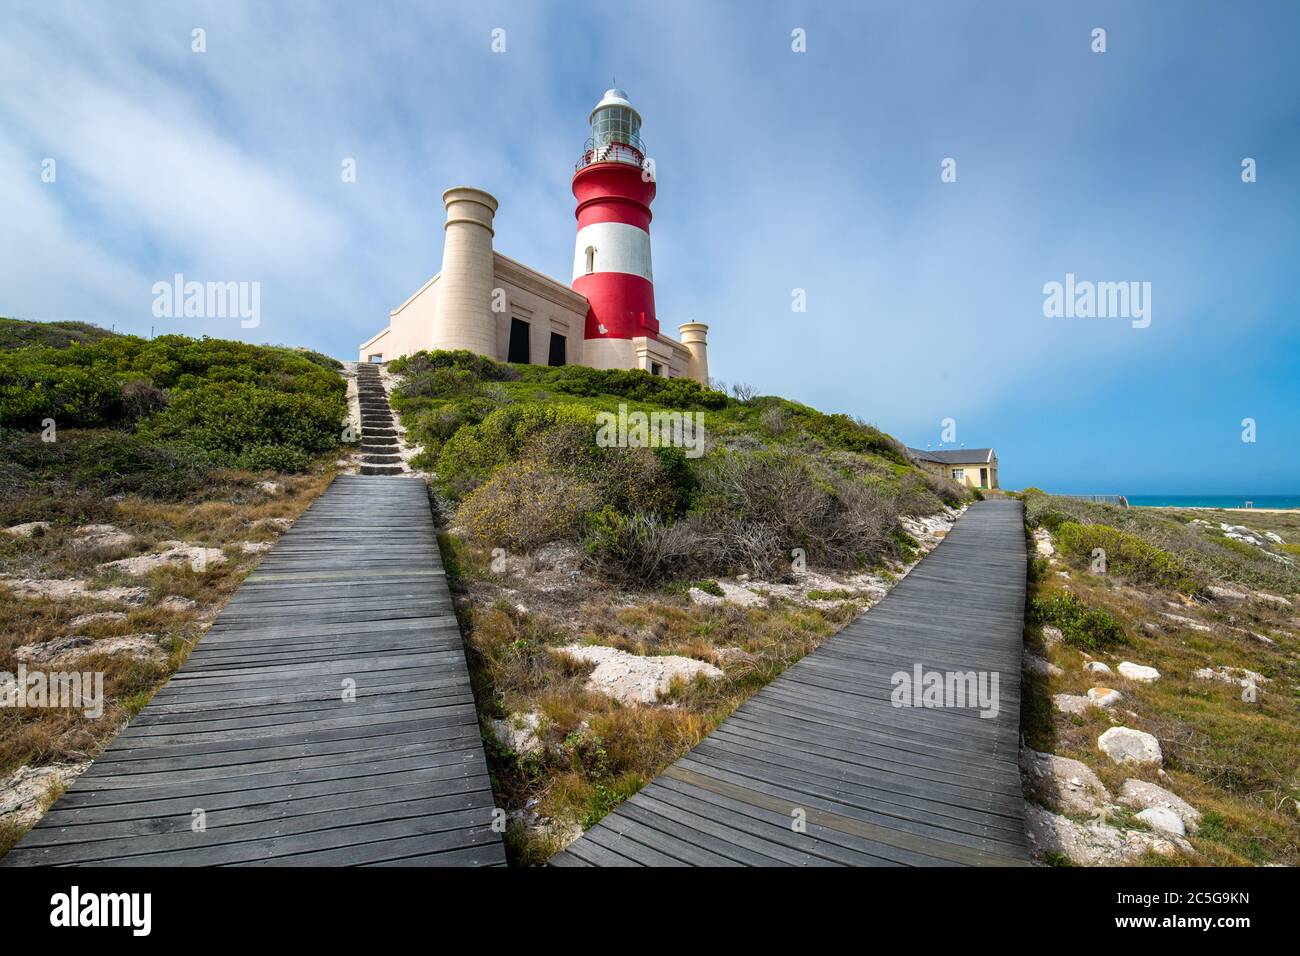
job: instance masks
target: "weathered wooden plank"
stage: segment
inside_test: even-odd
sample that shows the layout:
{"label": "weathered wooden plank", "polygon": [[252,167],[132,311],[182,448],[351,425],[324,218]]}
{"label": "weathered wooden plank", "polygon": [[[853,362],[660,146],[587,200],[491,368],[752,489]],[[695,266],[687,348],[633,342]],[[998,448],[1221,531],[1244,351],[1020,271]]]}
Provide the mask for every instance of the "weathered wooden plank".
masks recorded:
{"label": "weathered wooden plank", "polygon": [[[173,678],[0,864],[7,865],[502,865],[506,857],[492,825],[493,802],[465,660],[423,482],[407,478],[340,476],[268,552]],[[207,826],[192,827],[198,809]]]}
{"label": "weathered wooden plank", "polygon": [[[550,862],[554,865],[661,865],[667,857],[675,864],[722,865],[717,858],[748,865],[1008,865],[1028,862],[1018,761],[1020,682],[1026,556],[1021,503],[1003,498],[975,504],[959,521],[943,543],[874,607],[750,699],[698,745]],[[897,707],[892,700],[895,672],[911,674],[916,666],[929,671],[998,675],[997,709],[981,714],[975,701],[964,707]]]}

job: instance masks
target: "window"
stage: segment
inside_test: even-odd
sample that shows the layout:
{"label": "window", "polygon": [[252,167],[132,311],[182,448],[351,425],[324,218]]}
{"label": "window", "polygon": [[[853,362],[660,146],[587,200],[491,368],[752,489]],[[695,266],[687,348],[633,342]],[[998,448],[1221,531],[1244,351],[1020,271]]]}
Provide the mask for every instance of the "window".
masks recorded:
{"label": "window", "polygon": [[952,469],[952,479],[959,482],[964,481],[965,478],[964,469],[960,468]]}
{"label": "window", "polygon": [[551,332],[550,337],[548,364],[551,366],[564,366],[566,363],[566,337],[555,332]]}
{"label": "window", "polygon": [[660,364],[652,362],[650,368],[651,374],[655,376],[661,376],[662,372],[662,367]]}
{"label": "window", "polygon": [[529,323],[517,318],[512,317],[507,361],[511,363],[528,364],[530,360],[530,348]]}
{"label": "window", "polygon": [[639,143],[640,121],[631,110],[624,107],[612,106],[600,109],[593,118],[592,125],[594,144],[598,147],[614,143],[630,143],[634,145]]}
{"label": "window", "polygon": [[989,468],[980,468],[980,487],[985,488],[989,487],[988,483],[989,473]]}
{"label": "window", "polygon": [[592,246],[588,246],[585,251],[585,274],[592,274],[594,271],[594,262],[595,248]]}
{"label": "window", "polygon": [[371,363],[382,363],[383,359],[382,354],[370,354],[368,361]]}

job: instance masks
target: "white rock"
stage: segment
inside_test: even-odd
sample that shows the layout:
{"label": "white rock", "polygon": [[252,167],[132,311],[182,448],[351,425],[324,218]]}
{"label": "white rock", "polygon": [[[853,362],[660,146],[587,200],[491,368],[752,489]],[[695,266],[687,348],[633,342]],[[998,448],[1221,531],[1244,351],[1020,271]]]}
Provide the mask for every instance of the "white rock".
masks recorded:
{"label": "white rock", "polygon": [[268,552],[273,546],[274,542],[254,542],[246,541],[241,543],[241,551],[246,554],[258,554]]}
{"label": "white rock", "polygon": [[723,676],[723,671],[713,665],[690,658],[673,655],[643,657],[605,646],[573,644],[556,650],[576,660],[597,664],[586,685],[588,690],[602,693],[628,704],[647,704],[657,702],[660,694],[668,690],[676,677],[688,682],[700,675],[713,679]]}
{"label": "white rock", "polygon": [[1088,699],[1098,706],[1103,708],[1107,708],[1116,704],[1120,700],[1122,695],[1117,691],[1113,689],[1104,687],[1092,687],[1087,692]]}
{"label": "white rock", "polygon": [[534,712],[512,713],[507,719],[502,720],[496,719],[490,720],[490,727],[494,735],[503,746],[523,757],[531,756],[540,752],[544,746],[538,734],[541,724],[541,714]]}
{"label": "white rock", "polygon": [[1188,628],[1203,632],[1212,632],[1213,628],[1203,623],[1191,618],[1181,615],[1165,612],[1157,612],[1163,617]]}
{"label": "white rock", "polygon": [[207,568],[224,563],[227,559],[221,549],[183,544],[179,542],[165,542],[166,550],[157,553],[132,557],[104,563],[98,566],[99,570],[107,572],[118,571],[134,576],[139,576],[161,568],[187,565],[196,572],[200,573]]}
{"label": "white rock", "polygon": [[159,602],[157,607],[162,610],[181,613],[192,610],[198,605],[195,600],[185,597],[177,595],[171,595]]}
{"label": "white rock", "polygon": [[13,652],[15,658],[29,664],[70,665],[88,657],[124,654],[141,659],[161,660],[164,655],[155,635],[150,633],[95,639],[74,635],[55,639],[43,643],[16,647]]}
{"label": "white rock", "polygon": [[52,787],[66,786],[89,767],[90,761],[74,764],[54,764],[38,767],[24,766],[19,768],[0,784],[0,818],[23,828],[31,826],[43,815]]}
{"label": "white rock", "polygon": [[1222,666],[1218,668],[1202,668],[1195,670],[1193,676],[1199,679],[1216,681],[1234,684],[1243,687],[1257,686],[1271,682],[1269,678],[1250,670],[1242,668]]}
{"label": "white rock", "polygon": [[31,538],[38,532],[44,533],[50,529],[50,522],[46,521],[34,521],[11,526],[4,529],[4,533],[16,537]]}
{"label": "white rock", "polygon": [[[723,603],[729,603],[744,607],[760,606],[766,603],[765,598],[743,586],[720,580],[718,584],[723,593],[721,596],[710,594],[694,587],[689,590],[688,594],[691,601],[703,605],[713,605]],[[742,576],[746,581],[748,576]]]}
{"label": "white rock", "polygon": [[110,622],[115,623],[126,620],[127,616],[125,613],[113,611],[105,611],[81,615],[73,619],[70,623],[70,627],[77,629],[93,623],[104,622]]}
{"label": "white rock", "polygon": [[1148,733],[1125,727],[1111,727],[1098,738],[1098,746],[1114,763],[1161,764],[1163,760],[1163,755],[1157,738]]}
{"label": "white rock", "polygon": [[114,547],[123,547],[129,545],[135,540],[134,536],[110,524],[93,524],[81,526],[75,530],[76,537],[75,546],[79,548]]}
{"label": "white rock", "polygon": [[257,485],[258,489],[269,495],[278,495],[282,490],[282,486],[280,482],[268,481],[260,481]]}
{"label": "white rock", "polygon": [[1092,673],[1111,674],[1112,672],[1108,665],[1100,661],[1089,661],[1085,666],[1086,670]]}
{"label": "white rock", "polygon": [[1049,625],[1042,627],[1042,634],[1044,642],[1049,649],[1053,648],[1060,644],[1063,640],[1063,634],[1060,629],[1054,626]]}
{"label": "white rock", "polygon": [[1029,748],[1020,748],[1020,766],[1026,787],[1036,800],[1068,812],[1088,814],[1110,802],[1110,794],[1095,773],[1085,764],[1077,760],[1035,751]]}
{"label": "white rock", "polygon": [[1182,837],[1186,835],[1186,828],[1181,818],[1171,810],[1161,807],[1152,807],[1140,811],[1136,816],[1154,830]]}
{"label": "white rock", "polygon": [[1050,853],[1063,855],[1076,865],[1095,866],[1125,863],[1149,851],[1168,856],[1177,853],[1178,846],[1160,834],[1134,830],[1121,830],[1098,821],[1081,824],[1032,804],[1025,804],[1026,831],[1035,856],[1041,858]]}
{"label": "white rock", "polygon": [[11,590],[16,596],[24,598],[44,598],[57,601],[64,601],[84,598],[95,600],[136,605],[141,604],[149,592],[143,587],[123,587],[93,588],[86,581],[73,579],[38,579],[7,577],[0,577],[0,583]]}
{"label": "white rock", "polygon": [[1051,557],[1055,554],[1055,550],[1050,532],[1044,528],[1038,528],[1033,532],[1033,537],[1037,554],[1042,557]]}
{"label": "white rock", "polygon": [[1118,802],[1127,806],[1143,808],[1163,808],[1176,814],[1184,826],[1187,832],[1194,833],[1198,832],[1201,813],[1181,798],[1172,792],[1155,784],[1136,779],[1127,779],[1122,786]]}
{"label": "white rock", "polygon": [[1255,592],[1254,597],[1259,600],[1281,606],[1288,607],[1292,606],[1292,602],[1288,599],[1284,597],[1264,592]]}
{"label": "white rock", "polygon": [[1208,585],[1207,590],[1214,598],[1226,600],[1247,600],[1250,596],[1248,592],[1234,588],[1218,585]]}
{"label": "white rock", "polygon": [[1085,714],[1093,703],[1086,697],[1077,695],[1057,694],[1052,697],[1054,708],[1064,713],[1080,715]]}
{"label": "white rock", "polygon": [[1133,681],[1143,683],[1150,683],[1159,679],[1161,675],[1157,668],[1125,661],[1118,664],[1118,671],[1121,676]]}

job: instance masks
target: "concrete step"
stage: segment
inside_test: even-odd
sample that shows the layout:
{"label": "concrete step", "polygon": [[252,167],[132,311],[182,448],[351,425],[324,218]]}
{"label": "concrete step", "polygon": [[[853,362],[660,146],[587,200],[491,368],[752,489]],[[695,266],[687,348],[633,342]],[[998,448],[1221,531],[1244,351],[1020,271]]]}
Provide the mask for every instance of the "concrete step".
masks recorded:
{"label": "concrete step", "polygon": [[363,456],[363,463],[379,465],[382,464],[400,464],[402,460],[400,454],[392,454],[388,455],[378,454],[368,454]]}
{"label": "concrete step", "polygon": [[363,475],[399,475],[403,473],[403,468],[399,465],[374,465],[362,464],[359,471]]}

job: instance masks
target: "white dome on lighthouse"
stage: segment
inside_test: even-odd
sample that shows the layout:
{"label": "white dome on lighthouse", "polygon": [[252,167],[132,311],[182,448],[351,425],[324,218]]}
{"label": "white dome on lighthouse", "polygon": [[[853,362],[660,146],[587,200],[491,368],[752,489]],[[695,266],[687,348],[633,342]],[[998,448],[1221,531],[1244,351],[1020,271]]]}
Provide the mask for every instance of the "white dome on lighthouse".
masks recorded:
{"label": "white dome on lighthouse", "polygon": [[606,91],[601,99],[592,110],[588,121],[594,118],[596,113],[604,108],[615,107],[625,109],[636,115],[638,126],[641,120],[639,112],[630,102],[625,92],[617,88],[611,88]]}

